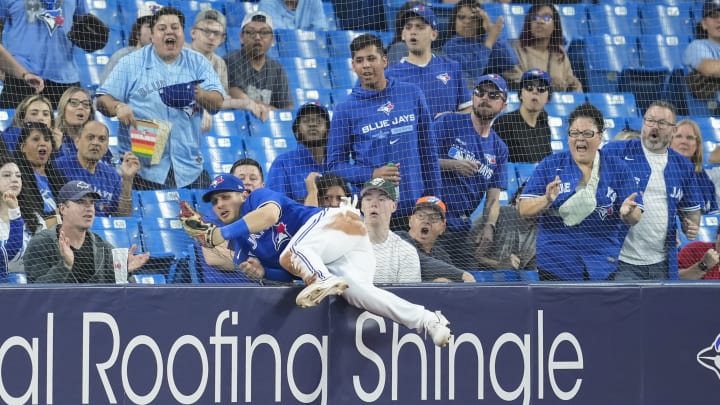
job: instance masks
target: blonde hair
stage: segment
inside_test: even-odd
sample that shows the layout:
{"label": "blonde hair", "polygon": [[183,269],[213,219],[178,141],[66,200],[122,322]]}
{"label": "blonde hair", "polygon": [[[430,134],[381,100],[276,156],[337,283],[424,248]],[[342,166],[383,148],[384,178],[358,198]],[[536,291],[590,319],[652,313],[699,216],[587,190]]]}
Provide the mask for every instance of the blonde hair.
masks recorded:
{"label": "blonde hair", "polygon": [[27,111],[29,105],[37,101],[43,102],[49,107],[51,114],[51,123],[50,128],[54,127],[55,123],[55,116],[53,111],[53,107],[51,101],[46,97],[42,95],[36,94],[37,95],[32,95],[25,98],[20,102],[16,108],[16,111],[12,121],[11,126],[19,128],[22,128],[24,123]]}
{"label": "blonde hair", "polygon": [[77,93],[83,93],[87,96],[90,103],[90,113],[88,119],[85,123],[95,120],[95,110],[92,101],[92,96],[86,89],[76,86],[72,86],[65,91],[59,99],[58,104],[56,126],[63,134],[66,134],[68,127],[65,115],[65,111],[70,99]]}
{"label": "blonde hair", "polygon": [[703,169],[704,160],[703,141],[701,131],[698,125],[695,121],[689,119],[685,119],[680,121],[676,124],[676,129],[683,125],[687,125],[691,127],[693,132],[696,137],[696,144],[697,146],[695,152],[690,160],[694,164],[695,168],[695,172],[700,173]]}

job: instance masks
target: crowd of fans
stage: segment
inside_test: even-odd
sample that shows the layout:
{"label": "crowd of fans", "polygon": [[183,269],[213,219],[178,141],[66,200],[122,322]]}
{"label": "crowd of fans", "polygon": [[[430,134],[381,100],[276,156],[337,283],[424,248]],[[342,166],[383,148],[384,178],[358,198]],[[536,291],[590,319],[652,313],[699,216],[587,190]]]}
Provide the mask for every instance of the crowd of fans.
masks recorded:
{"label": "crowd of fans", "polygon": [[[450,35],[439,45],[439,21],[430,5],[411,0],[399,10],[395,22],[396,38],[387,49],[378,35],[358,34],[349,46],[351,68],[358,78],[355,88],[331,110],[315,101],[296,107],[284,65],[269,55],[276,29],[327,30],[320,0],[261,0],[258,9],[243,16],[239,48],[221,57],[215,52],[227,37],[227,18],[218,10],[203,10],[190,23],[178,8],[146,2],[132,27],[129,46],[114,53],[93,94],[80,86],[70,39],[63,24],[51,24],[46,17],[56,12],[67,21],[89,13],[83,1],[66,0],[61,7],[32,8],[25,2],[0,2],[0,19],[5,20],[4,49],[0,47],[0,67],[6,74],[0,106],[16,112],[0,143],[0,238],[3,246],[0,273],[27,271],[29,282],[113,282],[111,245],[90,231],[95,216],[127,217],[133,214],[133,191],[188,188],[228,191],[202,196],[212,207],[199,222],[206,228],[191,233],[202,244],[198,257],[206,282],[264,281],[269,283],[318,282],[283,255],[292,235],[286,225],[295,220],[298,231],[316,210],[304,211],[294,205],[360,210],[372,250],[374,283],[475,281],[471,271],[508,269],[535,272],[543,281],[700,279],[719,278],[717,244],[691,244],[678,255],[679,233],[694,240],[703,214],[718,214],[716,184],[704,169],[703,138],[696,122],[680,119],[672,103],[656,100],[645,110],[641,128],[627,139],[604,144],[605,118],[591,103],[578,106],[567,118],[567,149],[554,153],[546,108],[553,92],[582,92],[584,88],[572,69],[557,8],[548,2],[530,6],[517,41],[502,38],[503,17],[492,21],[479,0],[459,0],[450,17]],[[212,115],[223,109],[242,109],[263,122],[272,110],[295,110],[292,130],[298,148],[276,157],[266,175],[258,162],[247,158],[237,161],[228,174],[213,179],[205,169],[200,137],[213,126]],[[720,78],[720,0],[704,1],[699,36],[685,52],[685,62],[697,75]],[[514,164],[529,164],[532,172],[506,204],[502,196],[517,177]],[[130,248],[128,272],[141,271],[149,257]],[[95,110],[120,122],[117,135],[95,118]],[[245,221],[239,210],[268,212],[261,222]],[[330,255],[317,245],[299,245],[319,255],[330,268]],[[510,91],[517,91],[520,108],[506,114]],[[117,136],[119,155],[110,153],[110,135]],[[426,313],[423,320],[404,321],[417,328],[435,315]],[[327,281],[330,291],[341,290],[348,284]],[[361,198],[357,207],[347,208],[353,194]],[[28,52],[27,40],[46,52]],[[293,212],[307,212],[306,217],[289,219]],[[712,153],[709,162],[720,162],[720,153]],[[267,251],[256,247],[267,236]],[[185,28],[190,24],[190,41],[186,43]],[[242,209],[245,199],[256,204]]]}

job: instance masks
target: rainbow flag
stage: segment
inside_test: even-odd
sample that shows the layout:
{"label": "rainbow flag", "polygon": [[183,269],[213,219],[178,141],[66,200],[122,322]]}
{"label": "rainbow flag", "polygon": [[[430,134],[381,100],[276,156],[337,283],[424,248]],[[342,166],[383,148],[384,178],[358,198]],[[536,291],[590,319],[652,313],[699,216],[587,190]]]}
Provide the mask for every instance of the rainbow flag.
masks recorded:
{"label": "rainbow flag", "polygon": [[157,125],[151,122],[143,122],[137,121],[137,127],[131,127],[130,129],[131,147],[132,153],[141,158],[152,159],[157,141],[158,127]]}

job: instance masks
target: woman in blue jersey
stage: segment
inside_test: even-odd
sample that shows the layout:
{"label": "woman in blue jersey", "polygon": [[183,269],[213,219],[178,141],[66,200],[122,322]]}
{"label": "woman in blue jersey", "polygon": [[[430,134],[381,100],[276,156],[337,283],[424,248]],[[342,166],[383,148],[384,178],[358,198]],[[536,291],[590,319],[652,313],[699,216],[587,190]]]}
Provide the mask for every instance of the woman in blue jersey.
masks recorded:
{"label": "woman in blue jersey", "polygon": [[540,279],[546,281],[557,281],[606,280],[613,274],[628,226],[636,224],[642,216],[642,204],[637,185],[631,176],[625,162],[617,158],[604,155],[599,151],[604,127],[604,119],[599,109],[586,103],[574,110],[569,117],[569,150],[554,154],[543,159],[531,176],[520,198],[518,209],[522,217],[539,216],[539,230],[537,238],[537,263]]}
{"label": "woman in blue jersey", "polygon": [[17,196],[20,192],[22,188],[22,182],[19,168],[10,158],[0,154],[0,282],[6,282],[8,275],[8,271],[14,262],[20,261],[27,241],[24,224],[18,203]]}
{"label": "woman in blue jersey", "polygon": [[51,128],[52,134],[59,148],[59,143],[62,138],[62,132],[55,129],[55,120],[51,101],[43,95],[36,94],[25,98],[17,105],[10,127],[6,128],[2,133],[3,140],[7,148],[7,152],[11,155],[15,152],[20,134],[24,123],[29,122],[40,122]]}
{"label": "woman in blue jersey", "polygon": [[703,138],[698,124],[692,120],[687,119],[679,121],[676,125],[676,130],[671,142],[670,147],[688,159],[693,163],[695,179],[701,194],[703,203],[702,210],[702,214],[717,214],[719,210],[714,184],[704,169]]}

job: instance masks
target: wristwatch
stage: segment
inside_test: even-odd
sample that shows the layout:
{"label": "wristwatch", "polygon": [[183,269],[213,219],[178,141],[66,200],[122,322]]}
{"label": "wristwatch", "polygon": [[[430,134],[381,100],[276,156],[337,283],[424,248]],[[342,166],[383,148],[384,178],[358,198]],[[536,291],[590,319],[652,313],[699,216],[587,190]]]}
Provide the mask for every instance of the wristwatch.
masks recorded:
{"label": "wristwatch", "polygon": [[706,264],[702,261],[700,261],[698,265],[698,268],[703,272],[707,272],[709,269]]}

